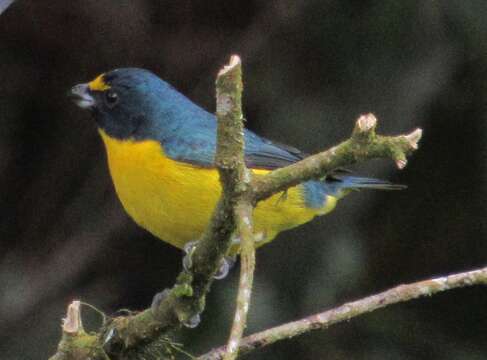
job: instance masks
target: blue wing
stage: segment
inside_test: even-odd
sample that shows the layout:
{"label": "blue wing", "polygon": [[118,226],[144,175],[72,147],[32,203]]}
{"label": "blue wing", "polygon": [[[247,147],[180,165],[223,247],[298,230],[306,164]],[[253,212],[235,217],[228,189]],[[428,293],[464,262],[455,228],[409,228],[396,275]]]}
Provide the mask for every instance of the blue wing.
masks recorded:
{"label": "blue wing", "polygon": [[[217,126],[215,116],[203,110],[199,112],[194,113],[190,120],[187,118],[177,130],[163,141],[163,145],[166,155],[175,160],[185,162],[204,167],[214,167],[214,161],[216,150],[216,136]],[[251,131],[246,129],[244,132],[245,150],[245,158],[246,164],[249,168],[270,170],[285,166],[303,159],[305,155],[299,150],[289,146],[274,143],[257,135]]]}

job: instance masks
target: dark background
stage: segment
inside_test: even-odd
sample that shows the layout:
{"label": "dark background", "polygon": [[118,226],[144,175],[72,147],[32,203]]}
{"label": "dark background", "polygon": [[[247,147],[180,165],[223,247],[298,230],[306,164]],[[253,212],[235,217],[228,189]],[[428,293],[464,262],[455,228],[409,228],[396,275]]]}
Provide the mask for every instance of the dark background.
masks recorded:
{"label": "dark background", "polygon": [[[379,118],[381,132],[393,133],[409,132],[419,125],[425,130],[421,146],[404,171],[398,171],[390,161],[378,161],[356,167],[358,172],[387,178],[410,187],[401,193],[362,192],[345,199],[332,214],[280,235],[277,240],[259,251],[255,287],[247,334],[276,325],[403,283],[485,265],[487,258],[486,181],[487,1],[356,1],[350,0],[268,1],[119,1],[97,0],[73,1],[18,1],[0,16],[0,358],[5,359],[44,359],[54,353],[61,334],[60,322],[71,299],[82,299],[110,314],[121,308],[141,309],[149,305],[155,292],[172,285],[181,265],[181,252],[150,236],[127,217],[116,198],[107,169],[104,151],[91,118],[68,101],[66,91],[74,84],[90,80],[99,73],[120,66],[146,67],[167,80],[196,102],[213,112],[215,74],[234,52],[241,55],[244,65],[245,94],[244,99],[248,127],[265,136],[314,153],[347,138],[359,113],[374,112]],[[249,356],[253,359],[487,359],[487,289],[478,287],[454,291],[388,308],[328,329],[277,344]],[[186,331],[182,341],[190,345],[187,350],[197,355],[225,341],[231,322],[238,270],[213,287],[201,325],[195,331]],[[95,329],[100,320],[94,312],[85,310],[87,329]]]}

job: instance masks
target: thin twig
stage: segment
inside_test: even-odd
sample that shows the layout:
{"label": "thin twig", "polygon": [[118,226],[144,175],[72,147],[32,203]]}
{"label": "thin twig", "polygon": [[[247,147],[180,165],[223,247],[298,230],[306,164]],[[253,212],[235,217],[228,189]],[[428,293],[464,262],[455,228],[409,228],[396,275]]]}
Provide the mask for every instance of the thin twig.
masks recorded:
{"label": "thin twig", "polygon": [[[331,310],[309,316],[303,319],[285,324],[256,333],[242,339],[239,353],[244,354],[263,347],[268,346],[276,342],[291,338],[301,334],[320,329],[325,329],[333,325],[396,303],[405,302],[414,299],[427,296],[457,288],[475,285],[487,285],[487,266],[480,269],[417,282],[405,285],[400,285],[385,291],[353,302],[347,303]],[[226,348],[221,347],[197,358],[199,360],[218,360],[223,358]]]}
{"label": "thin twig", "polygon": [[263,176],[255,177],[252,184],[256,201],[263,200],[276,193],[308,180],[321,178],[327,173],[337,168],[376,158],[392,158],[399,169],[403,169],[407,163],[406,157],[418,148],[418,143],[422,136],[422,130],[418,128],[409,134],[397,136],[382,136],[376,134],[377,118],[372,114],[366,114],[359,117],[351,136],[349,139],[330,149],[308,157],[286,167],[277,169]]}
{"label": "thin twig", "polygon": [[252,223],[252,206],[250,201],[245,201],[237,206],[235,210],[237,221],[237,227],[240,239],[241,249],[240,255],[241,257],[241,265],[238,294],[236,304],[236,309],[227,348],[228,350],[225,356],[225,360],[232,360],[237,357],[242,336],[246,326],[248,310],[249,310],[255,267],[255,250],[253,238]]}

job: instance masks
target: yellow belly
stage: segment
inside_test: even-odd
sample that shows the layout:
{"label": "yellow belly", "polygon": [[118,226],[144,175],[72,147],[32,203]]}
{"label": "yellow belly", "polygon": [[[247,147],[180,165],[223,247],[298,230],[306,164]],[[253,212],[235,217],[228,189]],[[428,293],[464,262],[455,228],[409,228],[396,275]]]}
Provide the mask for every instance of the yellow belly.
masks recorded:
{"label": "yellow belly", "polygon": [[[110,172],[118,196],[125,209],[135,222],[159,238],[179,248],[189,241],[197,240],[205,230],[221,192],[217,169],[201,168],[173,160],[165,156],[163,150],[157,141],[138,141],[113,139],[101,130],[99,130],[106,147]],[[337,199],[329,196],[325,207],[320,209],[306,208],[300,185],[289,190],[286,194],[277,194],[259,203],[254,212],[254,229],[256,237],[256,245],[259,246],[273,239],[279,232],[299,225],[309,221],[315,216],[325,214],[334,208]],[[254,174],[266,174],[268,170],[253,170]]]}

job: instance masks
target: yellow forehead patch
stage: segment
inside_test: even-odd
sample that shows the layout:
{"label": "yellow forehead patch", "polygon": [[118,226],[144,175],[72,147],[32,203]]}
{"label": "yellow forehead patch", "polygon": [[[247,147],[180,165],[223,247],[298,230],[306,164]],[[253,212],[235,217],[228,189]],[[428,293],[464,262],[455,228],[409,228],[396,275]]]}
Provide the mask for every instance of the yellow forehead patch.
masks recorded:
{"label": "yellow forehead patch", "polygon": [[109,89],[110,89],[110,87],[104,80],[104,75],[106,74],[102,74],[100,75],[90,82],[88,84],[89,89],[93,91],[103,91]]}

